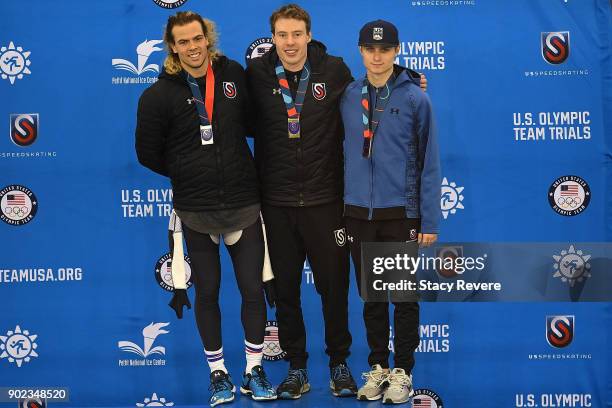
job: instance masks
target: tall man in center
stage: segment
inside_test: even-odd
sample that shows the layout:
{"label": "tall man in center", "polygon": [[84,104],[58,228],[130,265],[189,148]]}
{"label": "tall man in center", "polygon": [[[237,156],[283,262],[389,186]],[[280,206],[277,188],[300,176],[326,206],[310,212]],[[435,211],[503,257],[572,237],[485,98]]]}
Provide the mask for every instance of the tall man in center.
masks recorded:
{"label": "tall man in center", "polygon": [[352,80],[350,71],[341,58],[328,55],[324,44],[311,39],[311,17],[299,6],[290,3],[271,14],[270,22],[274,45],[263,57],[253,60],[247,70],[247,76],[256,111],[255,126],[255,157],[261,182],[263,215],[265,222],[272,266],[276,277],[277,309],[280,343],[290,364],[288,375],[277,389],[279,398],[298,398],[310,389],[307,373],[306,333],[301,306],[300,291],[304,261],[308,257],[317,291],[321,297],[325,328],[326,352],[329,356],[330,386],[335,396],[353,396],[358,389],[346,363],[352,339],[348,329],[348,295],[350,266],[343,219],[343,170],[342,147],[343,132],[339,104],[343,91]]}

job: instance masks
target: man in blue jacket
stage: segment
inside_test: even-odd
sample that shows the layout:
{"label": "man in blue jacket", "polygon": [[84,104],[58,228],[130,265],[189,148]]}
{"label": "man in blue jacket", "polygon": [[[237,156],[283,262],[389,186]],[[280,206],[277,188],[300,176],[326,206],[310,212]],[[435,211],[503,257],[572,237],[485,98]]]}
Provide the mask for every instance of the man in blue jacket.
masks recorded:
{"label": "man in blue jacket", "polygon": [[[393,64],[399,50],[398,32],[394,25],[386,21],[378,20],[366,24],[360,31],[359,40],[360,51],[367,73],[366,77],[353,82],[347,88],[341,102],[341,110],[345,131],[344,147],[345,177],[344,197],[347,235],[359,287],[361,283],[361,242],[399,242],[416,241],[426,247],[437,240],[440,208],[440,173],[439,156],[430,100],[406,69]],[[414,365],[414,351],[418,345],[419,305],[415,302],[394,302],[395,351],[395,368],[389,370],[389,302],[369,302],[365,300],[363,313],[370,352],[368,360],[372,370],[365,374],[366,384],[357,391],[359,400],[376,400],[382,397],[384,403],[404,403],[413,395],[411,371]]]}

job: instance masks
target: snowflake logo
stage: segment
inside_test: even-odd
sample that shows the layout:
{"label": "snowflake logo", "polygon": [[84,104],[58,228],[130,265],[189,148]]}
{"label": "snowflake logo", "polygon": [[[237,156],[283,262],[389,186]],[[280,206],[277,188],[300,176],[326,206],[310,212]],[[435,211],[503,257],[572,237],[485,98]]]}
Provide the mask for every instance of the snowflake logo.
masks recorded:
{"label": "snowflake logo", "polygon": [[165,398],[158,398],[157,394],[155,393],[154,392],[151,398],[146,397],[143,401],[143,403],[136,403],[137,408],[138,407],[170,407],[174,406],[174,402],[167,402]]}
{"label": "snowflake logo", "polygon": [[10,83],[14,84],[16,78],[21,80],[25,74],[32,74],[28,67],[32,64],[29,58],[31,51],[24,52],[22,47],[15,47],[14,43],[11,41],[8,47],[0,47],[0,70],[2,79],[9,79]]}
{"label": "snowflake logo", "polygon": [[36,350],[38,346],[35,342],[37,335],[30,335],[28,330],[24,330],[23,332],[18,324],[13,332],[9,330],[5,336],[0,336],[0,351],[1,349],[0,359],[7,358],[9,362],[16,363],[19,368],[24,362],[30,362],[31,357],[39,357],[35,350]]}
{"label": "snowflake logo", "polygon": [[559,277],[564,282],[568,282],[571,288],[575,285],[576,281],[581,282],[585,279],[591,276],[590,270],[591,266],[588,262],[592,255],[586,255],[580,250],[576,251],[573,245],[571,245],[568,250],[562,250],[560,255],[554,255],[553,258],[555,261],[554,267],[555,271],[553,277]]}
{"label": "snowflake logo", "polygon": [[464,187],[457,186],[456,182],[448,182],[448,178],[444,177],[441,187],[441,208],[444,219],[447,219],[449,214],[455,214],[458,209],[464,209],[462,202],[464,198],[462,194]]}

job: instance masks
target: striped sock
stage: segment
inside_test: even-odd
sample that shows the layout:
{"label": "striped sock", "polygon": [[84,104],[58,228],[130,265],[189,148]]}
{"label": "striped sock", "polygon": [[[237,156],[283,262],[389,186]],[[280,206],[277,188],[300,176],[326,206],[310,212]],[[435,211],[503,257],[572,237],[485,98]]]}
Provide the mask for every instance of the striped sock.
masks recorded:
{"label": "striped sock", "polygon": [[211,351],[205,350],[206,358],[211,372],[215,371],[220,370],[227,374],[228,372],[224,364],[223,351],[222,346],[219,350],[215,351]]}
{"label": "striped sock", "polygon": [[245,372],[246,374],[250,374],[252,369],[256,366],[261,365],[263,352],[263,343],[258,345],[249,342],[245,340],[246,365]]}

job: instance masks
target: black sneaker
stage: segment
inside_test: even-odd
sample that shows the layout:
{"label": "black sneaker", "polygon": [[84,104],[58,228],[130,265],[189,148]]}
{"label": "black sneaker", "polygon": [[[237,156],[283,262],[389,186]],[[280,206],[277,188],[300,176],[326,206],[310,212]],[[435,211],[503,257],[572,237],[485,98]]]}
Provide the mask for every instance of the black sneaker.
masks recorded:
{"label": "black sneaker", "polygon": [[341,397],[348,397],[355,396],[357,392],[357,386],[352,376],[348,367],[344,362],[330,368],[330,387],[334,396]]}
{"label": "black sneaker", "polygon": [[280,399],[297,399],[310,390],[310,385],[309,383],[306,369],[290,369],[287,376],[277,388],[277,397]]}

